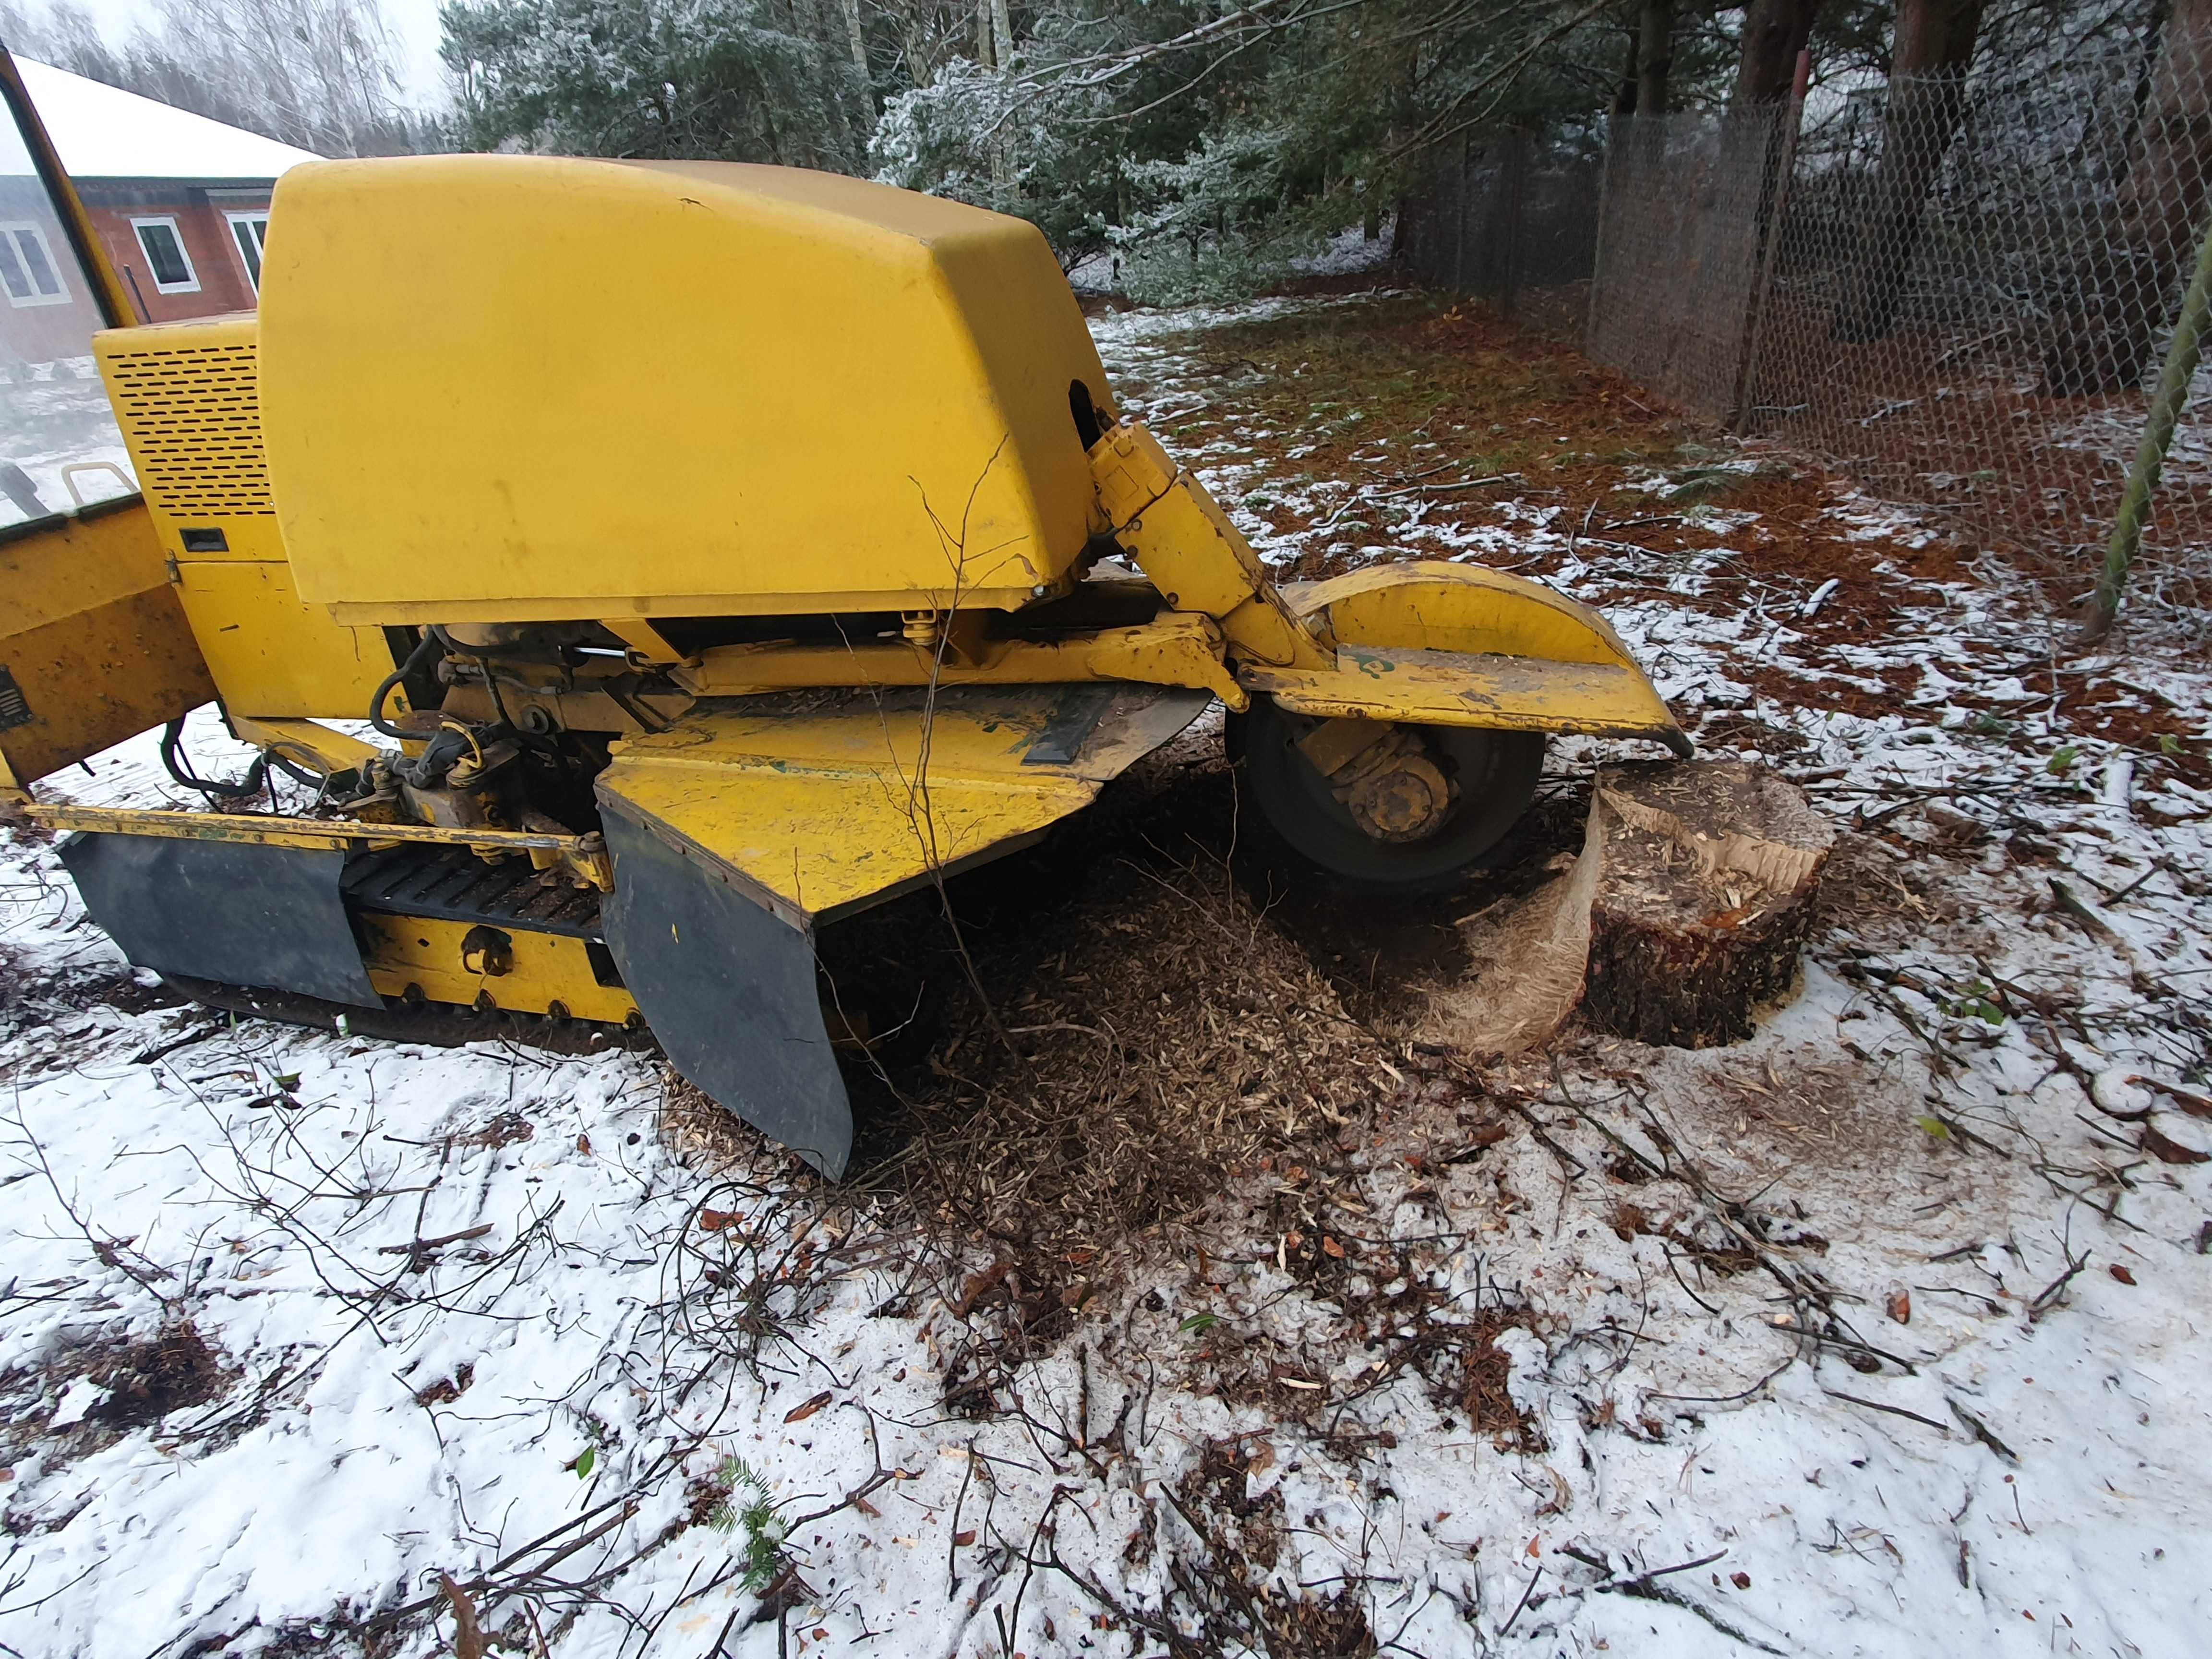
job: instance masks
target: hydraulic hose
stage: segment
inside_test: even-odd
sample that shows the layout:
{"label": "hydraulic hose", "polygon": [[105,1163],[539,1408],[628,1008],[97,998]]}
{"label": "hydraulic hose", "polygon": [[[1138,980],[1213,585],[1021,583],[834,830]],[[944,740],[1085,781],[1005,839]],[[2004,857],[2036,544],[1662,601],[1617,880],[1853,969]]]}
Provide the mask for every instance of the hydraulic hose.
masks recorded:
{"label": "hydraulic hose", "polygon": [[175,719],[166,724],[160,752],[166,770],[179,785],[200,793],[214,801],[255,794],[262,788],[266,775],[266,757],[257,757],[243,777],[234,782],[204,780],[193,773],[180,755],[180,744],[184,726],[183,719]]}
{"label": "hydraulic hose", "polygon": [[385,704],[392,691],[406,679],[428,667],[443,651],[447,643],[435,628],[428,629],[404,662],[378,684],[368,708],[368,722],[380,733],[399,740],[413,736],[389,722],[384,716]]}
{"label": "hydraulic hose", "polygon": [[488,693],[501,726],[522,735],[509,716],[500,692],[489,652],[454,641],[441,625],[431,624],[427,630],[428,635],[435,638],[452,653],[474,658],[483,675]]}
{"label": "hydraulic hose", "polygon": [[565,773],[570,763],[557,744],[544,735],[524,727],[512,718],[501,693],[492,652],[453,640],[442,625],[431,624],[428,631],[454,654],[475,659],[483,676],[487,690],[498,720],[498,730],[510,736],[525,747],[544,755],[557,770]]}
{"label": "hydraulic hose", "polygon": [[166,724],[160,752],[166,770],[175,782],[217,801],[256,794],[262,787],[270,764],[296,781],[321,789],[327,787],[328,775],[317,775],[276,755],[266,752],[256,758],[242,778],[234,781],[203,779],[192,771],[180,751],[184,721],[179,718]]}

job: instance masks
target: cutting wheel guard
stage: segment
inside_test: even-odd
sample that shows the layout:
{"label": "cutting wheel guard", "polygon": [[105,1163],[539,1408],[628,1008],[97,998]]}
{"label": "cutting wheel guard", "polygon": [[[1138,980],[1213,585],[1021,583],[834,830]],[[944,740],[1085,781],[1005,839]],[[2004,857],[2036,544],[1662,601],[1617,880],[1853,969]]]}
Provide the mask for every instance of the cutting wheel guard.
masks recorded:
{"label": "cutting wheel guard", "polygon": [[711,856],[618,810],[603,819],[617,873],[617,886],[601,911],[608,946],[672,1066],[702,1091],[836,1179],[845,1170],[853,1138],[851,1109],[817,996],[812,927],[794,928],[739,886],[740,878]]}

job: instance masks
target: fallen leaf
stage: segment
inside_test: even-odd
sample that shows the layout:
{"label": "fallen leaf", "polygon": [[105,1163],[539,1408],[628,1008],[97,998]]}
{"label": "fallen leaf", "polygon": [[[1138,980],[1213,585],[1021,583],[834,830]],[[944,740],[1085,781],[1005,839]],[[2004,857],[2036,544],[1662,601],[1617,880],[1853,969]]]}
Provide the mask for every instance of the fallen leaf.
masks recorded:
{"label": "fallen leaf", "polygon": [[731,1229],[738,1225],[743,1218],[738,1212],[726,1212],[703,1207],[699,1213],[699,1224],[702,1231],[712,1231]]}
{"label": "fallen leaf", "polygon": [[1007,1259],[1000,1258],[987,1267],[969,1277],[957,1299],[948,1306],[956,1318],[966,1319],[972,1313],[981,1297],[1006,1279],[1011,1272],[1012,1264]]}
{"label": "fallen leaf", "polygon": [[977,1533],[973,1529],[967,1529],[956,1534],[953,1540],[955,1547],[963,1547],[973,1545]]}
{"label": "fallen leaf", "polygon": [[1541,1544],[1540,1534],[1532,1538],[1524,1553],[1528,1556],[1533,1559],[1540,1557],[1541,1551]]}
{"label": "fallen leaf", "polygon": [[1887,1312],[1893,1322],[1903,1325],[1909,1324],[1911,1314],[1911,1297],[1908,1290],[1899,1287],[1890,1293],[1887,1304]]}
{"label": "fallen leaf", "polygon": [[2132,1272],[2123,1264],[2115,1263],[2111,1265],[2109,1271],[2113,1279],[2124,1285],[2135,1285],[2137,1282]]}
{"label": "fallen leaf", "polygon": [[1300,1391],[1319,1391],[1325,1386],[1322,1382],[1286,1376],[1277,1379],[1285,1387]]}
{"label": "fallen leaf", "polygon": [[589,1133],[582,1133],[578,1136],[577,1149],[580,1154],[588,1155],[592,1152]]}
{"label": "fallen leaf", "polygon": [[829,1404],[833,1397],[831,1390],[823,1390],[787,1412],[783,1420],[787,1424],[795,1423],[813,1416]]}
{"label": "fallen leaf", "polygon": [[448,1603],[455,1625],[453,1648],[457,1659],[484,1659],[487,1653],[486,1641],[480,1629],[474,1604],[459,1584],[447,1573],[439,1573],[441,1589]]}
{"label": "fallen leaf", "polygon": [[1341,1260],[1345,1258],[1346,1253],[1344,1246],[1332,1237],[1324,1235],[1322,1243],[1322,1247],[1325,1254],[1334,1259]]}
{"label": "fallen leaf", "polygon": [[2205,1119],[2212,1119],[2212,1097],[2150,1078],[2137,1075],[2130,1077],[2129,1082],[2147,1086],[2166,1096],[2189,1115]]}
{"label": "fallen leaf", "polygon": [[880,1511],[864,1497],[854,1497],[854,1506],[865,1515],[873,1518],[880,1518]]}
{"label": "fallen leaf", "polygon": [[1750,1576],[1746,1572],[1739,1571],[1730,1574],[1730,1582],[1740,1590],[1747,1590],[1751,1586],[1752,1581]]}
{"label": "fallen leaf", "polygon": [[2146,1122],[2140,1131],[2140,1144],[2142,1149],[2151,1152],[2163,1162],[2174,1164],[2192,1164],[2212,1161],[2212,1154],[2189,1147],[2172,1140]]}

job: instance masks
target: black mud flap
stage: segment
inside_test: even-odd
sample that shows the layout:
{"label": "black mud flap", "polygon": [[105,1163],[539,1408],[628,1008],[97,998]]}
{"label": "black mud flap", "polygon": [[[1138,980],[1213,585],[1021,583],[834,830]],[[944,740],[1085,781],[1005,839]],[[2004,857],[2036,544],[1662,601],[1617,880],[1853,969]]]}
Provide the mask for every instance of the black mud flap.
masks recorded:
{"label": "black mud flap", "polygon": [[64,838],[58,852],[94,921],[111,936],[133,965],[162,973],[288,992],[380,1011],[385,1004],[368,978],[341,895],[341,879],[347,856],[343,851],[115,833],[76,833]]}
{"label": "black mud flap", "polygon": [[820,1006],[813,940],[740,889],[740,878],[715,859],[636,820],[603,792],[603,830],[613,860],[615,883],[600,914],[605,940],[628,988],[666,1056],[683,1076],[718,1103],[793,1150],[830,1179],[842,1177],[854,1135],[850,1106]]}

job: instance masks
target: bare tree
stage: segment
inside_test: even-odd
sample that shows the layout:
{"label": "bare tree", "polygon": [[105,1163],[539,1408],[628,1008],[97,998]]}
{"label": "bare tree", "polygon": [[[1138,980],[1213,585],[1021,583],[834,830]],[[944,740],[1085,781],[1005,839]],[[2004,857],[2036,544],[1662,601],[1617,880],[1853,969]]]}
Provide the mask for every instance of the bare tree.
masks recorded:
{"label": "bare tree", "polygon": [[[41,15],[24,14],[13,5],[0,6],[0,28],[11,48],[76,73],[106,81],[122,71],[122,59],[108,46],[88,9],[69,0],[63,0]],[[94,74],[95,69],[106,69],[107,75]]]}
{"label": "bare tree", "polygon": [[396,46],[376,0],[161,0],[164,43],[172,55],[261,115],[274,137],[326,155],[360,155],[409,148]]}
{"label": "bare tree", "polygon": [[887,20],[899,46],[898,73],[892,78],[914,86],[928,85],[948,59],[966,51],[975,27],[974,10],[958,0],[866,0],[870,9]]}
{"label": "bare tree", "polygon": [[1674,48],[1673,39],[1675,20],[1675,0],[1640,0],[1635,51],[1635,112],[1646,116],[1658,116],[1666,112]]}
{"label": "bare tree", "polygon": [[1840,341],[1863,342],[1881,338],[1891,331],[1918,237],[1927,200],[1965,114],[1966,83],[1980,27],[1984,0],[1900,0],[1896,23],[1881,163],[1871,185],[1856,261],[1850,272],[1832,330]]}
{"label": "bare tree", "polygon": [[872,108],[880,109],[880,103],[871,70],[860,0],[842,0],[842,15],[855,70],[868,91]]}
{"label": "bare tree", "polygon": [[1738,74],[1731,106],[1741,108],[1778,104],[1789,97],[1798,56],[1808,46],[1818,7],[1818,0],[1752,0],[1745,10]]}
{"label": "bare tree", "polygon": [[2044,362],[2046,385],[2060,395],[2104,394],[2139,385],[2152,365],[2159,336],[2174,313],[2203,229],[2212,183],[2212,0],[2174,0],[2144,90],[2142,113],[2108,231],[2075,279],[2078,291],[2059,307],[2069,324]]}
{"label": "bare tree", "polygon": [[404,101],[398,66],[398,49],[376,0],[158,0],[158,27],[138,26],[119,46],[110,46],[84,6],[65,0],[41,14],[0,7],[0,27],[13,48],[74,73],[330,156],[412,150],[422,124]]}

